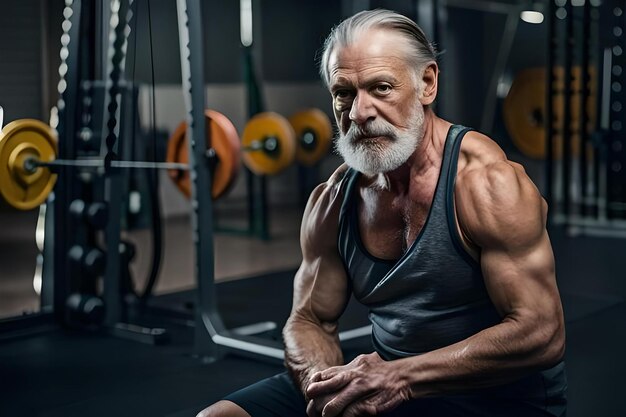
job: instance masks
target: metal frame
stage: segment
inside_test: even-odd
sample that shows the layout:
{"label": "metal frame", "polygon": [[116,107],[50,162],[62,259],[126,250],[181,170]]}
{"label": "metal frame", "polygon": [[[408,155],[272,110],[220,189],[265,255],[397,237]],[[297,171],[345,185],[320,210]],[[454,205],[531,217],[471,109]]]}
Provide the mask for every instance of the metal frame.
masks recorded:
{"label": "metal frame", "polygon": [[[611,217],[608,190],[607,162],[610,152],[607,146],[615,133],[611,127],[612,71],[614,56],[610,42],[600,36],[600,6],[585,2],[580,20],[582,24],[581,30],[583,42],[580,47],[581,63],[581,85],[580,122],[576,127],[571,127],[572,113],[571,105],[564,106],[563,141],[562,147],[563,161],[560,165],[553,163],[554,153],[552,149],[555,130],[551,123],[554,113],[552,97],[556,92],[554,75],[549,71],[546,105],[548,110],[546,120],[547,142],[546,179],[547,177],[548,202],[557,206],[557,210],[553,210],[549,219],[553,224],[563,226],[570,236],[590,236],[622,238],[626,237],[626,220]],[[565,74],[563,87],[564,103],[569,103],[572,96],[571,88],[573,59],[576,35],[572,4],[568,1],[564,5],[567,16],[563,25],[564,41],[560,41],[557,31],[556,7],[553,0],[549,0],[549,10],[548,69],[554,68],[556,50],[562,51]],[[596,103],[597,116],[593,135],[588,133],[590,117],[587,105],[591,92],[589,86],[591,78],[588,67],[594,63],[603,70],[601,74],[597,70],[596,78],[603,83],[598,83]],[[578,157],[580,172],[580,183],[576,190],[580,192],[580,198],[576,199],[572,194],[573,176],[573,148],[570,138],[575,131],[579,133],[581,140],[581,153]],[[592,162],[588,157],[587,149],[589,145],[593,146]],[[606,11],[611,12],[614,6],[605,2]],[[591,161],[591,169],[587,166]],[[596,56],[594,60],[592,50]]]}
{"label": "metal frame", "polygon": [[[196,176],[192,175],[192,220],[196,257],[197,302],[196,306],[195,349],[196,354],[216,358],[230,351],[244,355],[282,363],[284,359],[284,351],[281,343],[252,335],[256,331],[264,331],[275,327],[266,323],[262,323],[231,330],[225,327],[217,307],[214,278],[214,263],[212,201],[209,194],[197,191],[208,189],[211,182],[211,166],[214,156],[207,151],[211,148],[204,139],[207,133],[204,115],[205,105],[201,10],[200,0],[177,0],[177,7],[183,87],[188,123],[193,128],[188,130],[189,156],[189,165]],[[371,334],[371,325],[340,333],[339,338],[343,341]]]}
{"label": "metal frame", "polygon": [[[210,193],[197,191],[210,189],[215,154],[205,140],[208,131],[205,119],[203,40],[200,0],[177,0],[177,9],[180,43],[183,89],[188,122],[189,165],[192,181],[192,220],[196,257],[195,273],[197,282],[197,297],[195,317],[195,352],[201,356],[219,357],[229,352],[281,362],[285,359],[282,343],[258,337],[253,334],[276,329],[275,323],[259,323],[234,329],[226,329],[217,308],[214,277],[214,259],[212,201]],[[69,37],[66,81],[68,85],[61,97],[59,108],[59,161],[53,166],[69,180],[58,182],[56,192],[51,195],[46,215],[51,221],[46,222],[46,241],[44,249],[48,255],[44,267],[46,297],[53,292],[53,305],[36,315],[23,319],[0,321],[0,337],[14,337],[16,327],[25,332],[54,328],[70,323],[69,314],[65,304],[76,278],[72,277],[67,255],[69,247],[77,240],[67,238],[77,232],[70,215],[69,205],[76,196],[71,177],[76,166],[93,164],[84,160],[76,160],[75,145],[78,115],[78,91],[84,75],[80,71],[80,28],[82,0],[72,3],[71,30]],[[125,161],[116,161],[116,151],[121,147],[116,137],[129,129],[129,123],[109,124],[105,162],[92,163],[104,169],[105,200],[109,205],[109,219],[105,231],[107,254],[103,294],[105,303],[104,330],[112,335],[156,344],[166,336],[163,329],[147,329],[125,322],[128,307],[122,297],[119,277],[121,265],[119,250],[120,239],[121,179]],[[120,91],[120,79],[125,57],[124,43],[115,35],[110,39],[108,57],[116,57],[102,73],[109,74],[108,94],[103,106],[110,111],[102,121],[103,125],[111,120],[119,120],[119,115],[128,113],[124,108],[124,91]],[[126,15],[133,0],[115,0],[116,4],[110,13],[101,13],[112,22],[110,30],[118,35],[123,33],[127,24]],[[371,325],[339,333],[339,338],[343,341],[371,334]],[[155,168],[152,163],[145,168]]]}

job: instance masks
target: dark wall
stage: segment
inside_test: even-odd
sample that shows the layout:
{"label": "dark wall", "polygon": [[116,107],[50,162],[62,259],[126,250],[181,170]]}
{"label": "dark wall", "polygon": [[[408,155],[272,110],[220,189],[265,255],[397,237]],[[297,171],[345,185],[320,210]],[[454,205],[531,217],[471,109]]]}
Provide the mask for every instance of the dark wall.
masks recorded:
{"label": "dark wall", "polygon": [[[332,25],[338,22],[341,12],[340,2],[331,0],[303,1],[273,0],[273,1],[253,1],[255,37],[254,45],[261,67],[264,81],[312,81],[318,79],[315,57]],[[172,84],[180,83],[180,58],[175,0],[151,0],[149,11],[147,0],[136,0],[137,12],[134,18],[137,26],[129,40],[129,78],[133,77],[132,67],[134,62],[134,79],[141,82],[151,82],[151,68],[153,64],[156,83]],[[239,1],[208,0],[202,2],[203,10],[206,81],[210,83],[232,83],[242,81],[239,11]],[[150,34],[152,35],[153,58],[150,53]],[[137,53],[135,58],[135,43]]]}
{"label": "dark wall", "polygon": [[[0,101],[4,104],[7,117],[48,117],[46,110],[56,99],[63,0],[8,0],[2,2],[0,49]],[[328,32],[347,12],[345,2],[333,0],[254,0],[256,53],[262,80],[273,82],[313,82],[319,80],[316,57]],[[485,100],[506,16],[449,7],[447,25],[440,27],[444,35],[441,47],[445,52],[441,59],[441,115],[457,122],[479,127]],[[135,0],[136,12],[132,22],[135,30],[131,32],[128,46],[127,77],[141,83],[151,83],[153,70],[156,84],[180,84],[180,58],[175,0]],[[206,82],[211,83],[237,83],[242,81],[241,54],[239,35],[239,1],[206,0],[202,2],[203,9]],[[531,25],[520,22],[507,67],[512,78],[519,69],[545,63],[545,25]],[[415,18],[417,2],[410,0],[372,0],[369,6],[391,8]],[[40,5],[45,5],[46,25],[39,25]],[[49,80],[42,79],[42,61],[48,65]],[[40,56],[42,48],[47,52]]]}
{"label": "dark wall", "polygon": [[264,79],[270,81],[314,81],[319,79],[316,57],[322,46],[324,40],[334,25],[338,23],[341,17],[341,2],[330,0],[321,0],[295,1],[282,0],[280,1],[266,1],[262,3],[261,14],[263,73]]}
{"label": "dark wall", "polygon": [[4,110],[4,123],[20,118],[39,118],[43,116],[43,109],[41,92],[43,75],[42,37],[43,18],[40,6],[40,0],[3,0],[0,6],[0,103]]}
{"label": "dark wall", "polygon": [[486,49],[483,44],[483,38],[485,29],[482,23],[484,16],[482,12],[454,8],[450,8],[447,13],[447,22],[441,29],[443,33],[441,49],[440,64],[441,75],[440,80],[440,93],[442,104],[439,108],[440,115],[445,118],[449,118],[451,122],[463,124],[474,127],[479,127],[484,105],[486,85],[485,81],[491,73],[483,64]]}

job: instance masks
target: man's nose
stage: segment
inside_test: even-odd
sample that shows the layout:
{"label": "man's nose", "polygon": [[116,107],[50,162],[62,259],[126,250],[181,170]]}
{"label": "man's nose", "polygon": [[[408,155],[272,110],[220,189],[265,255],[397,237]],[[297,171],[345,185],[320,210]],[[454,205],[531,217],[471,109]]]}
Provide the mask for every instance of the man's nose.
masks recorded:
{"label": "man's nose", "polygon": [[351,121],[357,124],[362,124],[371,119],[374,119],[376,115],[376,111],[369,97],[365,94],[357,94],[353,101],[351,109],[349,115]]}

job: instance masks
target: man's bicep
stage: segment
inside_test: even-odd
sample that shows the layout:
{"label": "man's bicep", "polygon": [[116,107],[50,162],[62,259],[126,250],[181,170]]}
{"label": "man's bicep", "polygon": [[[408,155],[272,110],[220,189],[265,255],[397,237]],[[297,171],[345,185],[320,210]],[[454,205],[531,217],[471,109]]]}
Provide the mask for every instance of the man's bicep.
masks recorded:
{"label": "man's bicep", "polygon": [[334,177],[341,173],[333,175],[327,183],[316,188],[310,198],[306,208],[301,227],[301,244],[303,259],[302,263],[296,275],[294,286],[294,293],[293,314],[300,314],[303,318],[322,322],[335,322],[345,309],[349,297],[348,281],[337,245],[339,216],[341,201],[341,195],[339,191],[339,184]]}
{"label": "man's bicep", "polygon": [[550,317],[560,312],[560,301],[556,284],[554,270],[554,261],[550,244],[546,234],[533,245],[522,250],[508,250],[504,247],[484,247],[481,254],[481,266],[487,290],[494,305],[503,318],[515,319],[521,316]]}
{"label": "man's bicep", "polygon": [[329,255],[325,256],[318,256],[312,259],[304,259],[296,275],[294,283],[294,297],[293,312],[305,318],[322,323],[335,323],[346,308],[349,298],[349,285],[342,263],[338,256]]}
{"label": "man's bicep", "polygon": [[461,191],[465,204],[461,204],[461,215],[472,239],[480,248],[480,262],[486,285],[492,300],[502,316],[517,317],[521,314],[540,315],[550,315],[554,305],[560,303],[555,279],[553,253],[545,226],[545,204],[538,191],[520,166],[507,162],[501,161],[477,171],[465,181],[466,188]]}

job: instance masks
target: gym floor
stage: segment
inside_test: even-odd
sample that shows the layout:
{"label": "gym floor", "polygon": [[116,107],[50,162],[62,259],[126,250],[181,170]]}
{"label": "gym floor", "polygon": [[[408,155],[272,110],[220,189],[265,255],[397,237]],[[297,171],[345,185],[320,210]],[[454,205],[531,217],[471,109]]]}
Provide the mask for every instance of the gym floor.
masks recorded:
{"label": "gym floor", "polygon": [[[0,340],[0,374],[3,382],[0,391],[0,416],[166,416],[171,417],[194,416],[197,411],[231,391],[282,370],[279,365],[229,354],[213,363],[194,354],[193,329],[183,322],[165,314],[151,319],[142,324],[167,328],[172,340],[167,344],[154,346],[117,338],[103,333],[73,332],[58,329],[22,338]],[[569,383],[569,416],[623,416],[626,409],[625,383],[626,365],[622,355],[626,350],[626,306],[623,301],[626,285],[621,271],[626,270],[625,243],[620,240],[569,237],[560,228],[552,228],[551,235],[557,261],[557,272],[566,316],[568,340],[566,358]],[[267,242],[219,233],[215,235],[218,303],[226,325],[232,327],[273,320],[280,328],[289,313],[292,277],[300,258],[297,236],[300,210],[294,207],[273,211],[272,241]],[[14,315],[21,309],[34,309],[37,302],[31,285],[36,249],[32,234],[36,213],[3,213],[0,217],[0,266],[0,304],[3,316]],[[166,240],[177,244],[166,244],[161,280],[152,307],[165,306],[175,311],[188,310],[193,302],[192,253],[189,224],[185,219],[175,218],[166,223]],[[366,324],[366,311],[353,302],[341,322],[342,330]],[[347,358],[370,349],[369,340],[363,337],[345,345]],[[149,236],[136,233],[133,237],[142,249]],[[136,261],[137,276],[143,268],[141,254]],[[266,337],[277,338],[278,332],[269,332]]]}

